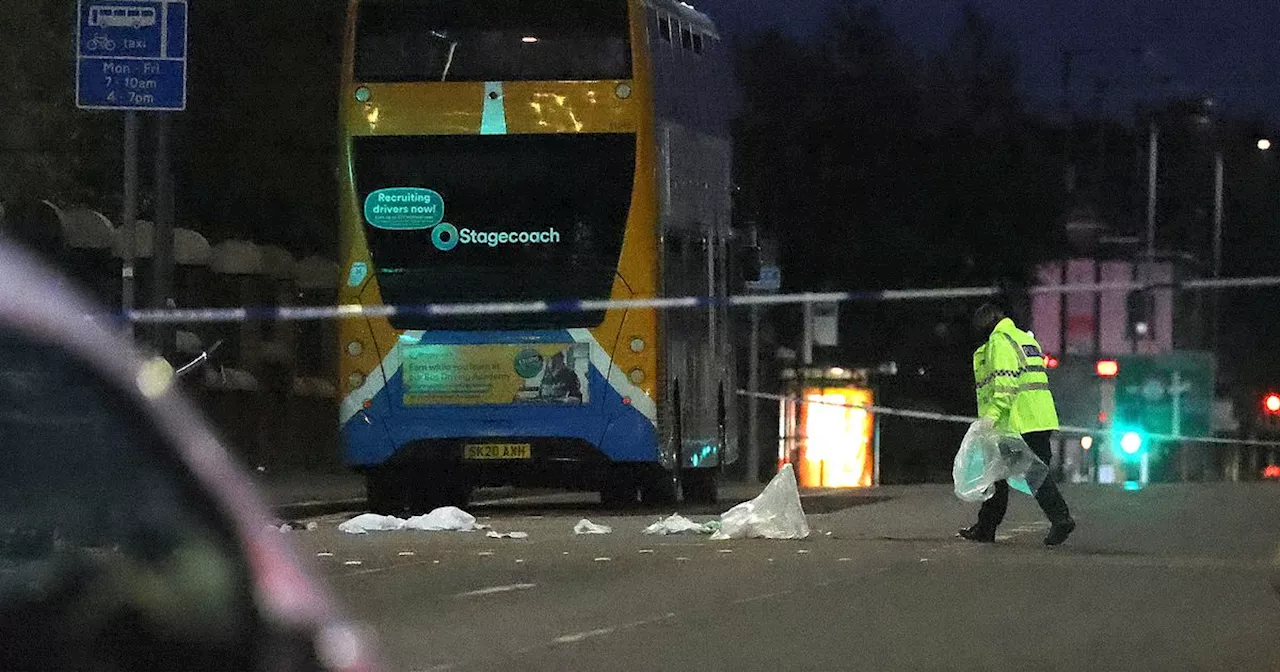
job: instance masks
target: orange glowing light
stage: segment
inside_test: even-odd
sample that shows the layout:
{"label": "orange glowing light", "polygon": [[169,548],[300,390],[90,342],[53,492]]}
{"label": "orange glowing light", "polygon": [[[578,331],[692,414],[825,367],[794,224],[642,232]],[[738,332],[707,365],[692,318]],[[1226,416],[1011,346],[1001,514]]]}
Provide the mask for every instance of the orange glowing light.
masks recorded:
{"label": "orange glowing light", "polygon": [[797,469],[801,487],[825,487],[834,488],[867,487],[872,485],[873,471],[873,443],[874,415],[863,407],[872,405],[874,401],[872,390],[863,388],[811,388],[803,395],[806,402],[801,412],[803,437]]}

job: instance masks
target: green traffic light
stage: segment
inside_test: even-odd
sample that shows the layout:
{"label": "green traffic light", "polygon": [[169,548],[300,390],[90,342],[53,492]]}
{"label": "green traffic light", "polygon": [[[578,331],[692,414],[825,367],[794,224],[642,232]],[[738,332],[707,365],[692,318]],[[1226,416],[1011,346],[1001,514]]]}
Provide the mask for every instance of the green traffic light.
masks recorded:
{"label": "green traffic light", "polygon": [[1122,451],[1129,455],[1135,455],[1142,449],[1143,441],[1143,437],[1137,432],[1130,432],[1123,434],[1120,443]]}

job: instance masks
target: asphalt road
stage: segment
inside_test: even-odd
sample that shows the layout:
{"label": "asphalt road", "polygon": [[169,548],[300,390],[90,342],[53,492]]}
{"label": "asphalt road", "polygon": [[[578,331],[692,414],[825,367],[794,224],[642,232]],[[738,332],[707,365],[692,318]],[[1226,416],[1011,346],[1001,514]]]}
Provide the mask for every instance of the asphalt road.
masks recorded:
{"label": "asphalt road", "polygon": [[[610,517],[570,497],[479,505],[472,512],[499,531],[528,531],[528,540],[490,539],[479,533],[382,532],[356,536],[336,531],[342,515],[321,517],[316,531],[291,533],[353,615],[375,629],[379,649],[392,670],[1089,670],[1280,670],[1280,599],[1267,579],[1280,539],[1280,483],[1153,486],[1136,492],[1103,486],[1065,486],[1079,529],[1064,546],[1050,549],[1040,543],[1047,527],[1032,499],[1016,495],[996,545],[977,545],[953,538],[954,530],[970,521],[976,509],[955,499],[946,487],[883,488],[868,496],[806,498],[812,535],[805,541],[752,540],[717,542],[698,536],[652,537],[640,532],[662,512]],[[573,536],[572,527],[582,516],[615,527],[611,536]]]}

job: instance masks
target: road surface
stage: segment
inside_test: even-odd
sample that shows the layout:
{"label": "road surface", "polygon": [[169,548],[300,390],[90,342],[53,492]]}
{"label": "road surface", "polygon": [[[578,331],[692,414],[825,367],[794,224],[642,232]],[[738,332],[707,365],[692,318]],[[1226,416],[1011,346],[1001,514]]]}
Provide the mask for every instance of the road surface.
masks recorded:
{"label": "road surface", "polygon": [[[977,507],[957,501],[946,486],[885,488],[855,496],[805,498],[812,534],[806,541],[713,541],[699,536],[653,537],[640,532],[664,512],[650,511],[616,517],[568,497],[479,505],[472,512],[498,531],[528,531],[528,540],[490,539],[479,533],[388,532],[346,536],[335,529],[345,515],[321,517],[315,531],[291,533],[354,616],[372,627],[384,658],[392,670],[990,670],[1280,670],[1280,600],[1267,579],[1280,538],[1280,483],[1163,485],[1132,492],[1108,486],[1064,486],[1080,528],[1063,547],[1047,548],[1040,543],[1048,527],[1032,499],[1015,495],[997,545],[978,545],[953,538],[954,530],[970,522]],[[573,536],[572,527],[582,516],[614,527],[611,536]],[[735,502],[683,512],[701,520]]]}

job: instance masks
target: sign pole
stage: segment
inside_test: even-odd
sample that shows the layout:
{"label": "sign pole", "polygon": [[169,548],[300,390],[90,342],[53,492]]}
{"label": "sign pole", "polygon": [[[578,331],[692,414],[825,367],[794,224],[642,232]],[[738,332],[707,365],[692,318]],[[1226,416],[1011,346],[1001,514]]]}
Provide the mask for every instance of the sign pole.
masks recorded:
{"label": "sign pole", "polygon": [[[126,315],[136,304],[136,228],[138,212],[138,111],[181,111],[186,109],[187,91],[186,79],[188,23],[187,0],[130,0],[124,3],[96,3],[79,0],[77,8],[76,38],[77,42],[76,107],[87,110],[116,110],[125,112],[123,222],[128,231],[122,243],[121,304],[126,316],[125,333],[132,339],[134,330]],[[153,240],[156,265],[163,267],[172,252],[172,209],[167,120],[162,119],[158,139],[162,148],[156,161],[159,192],[157,234],[167,240]],[[167,286],[168,275],[162,267],[156,280],[157,286]]]}
{"label": "sign pole", "polygon": [[[170,141],[171,117],[165,113],[157,113],[157,136],[155,172],[156,207],[152,259],[152,306],[156,308],[166,308],[166,301],[170,298],[174,263],[174,210],[173,187],[170,152]],[[156,345],[163,353],[173,343],[166,338],[171,330],[166,326],[160,325],[156,332]]]}
{"label": "sign pole", "polygon": [[124,182],[122,224],[126,234],[123,241],[122,268],[122,310],[125,314],[125,335],[132,339],[134,333],[133,324],[129,315],[135,304],[135,272],[138,175],[138,145],[139,123],[137,111],[125,111],[124,136]]}
{"label": "sign pole", "polygon": [[759,483],[760,477],[761,447],[759,443],[759,399],[754,395],[759,392],[759,335],[760,321],[759,306],[753,303],[750,310],[749,356],[748,388],[753,394],[748,400],[747,453],[748,460],[747,469],[747,483]]}

